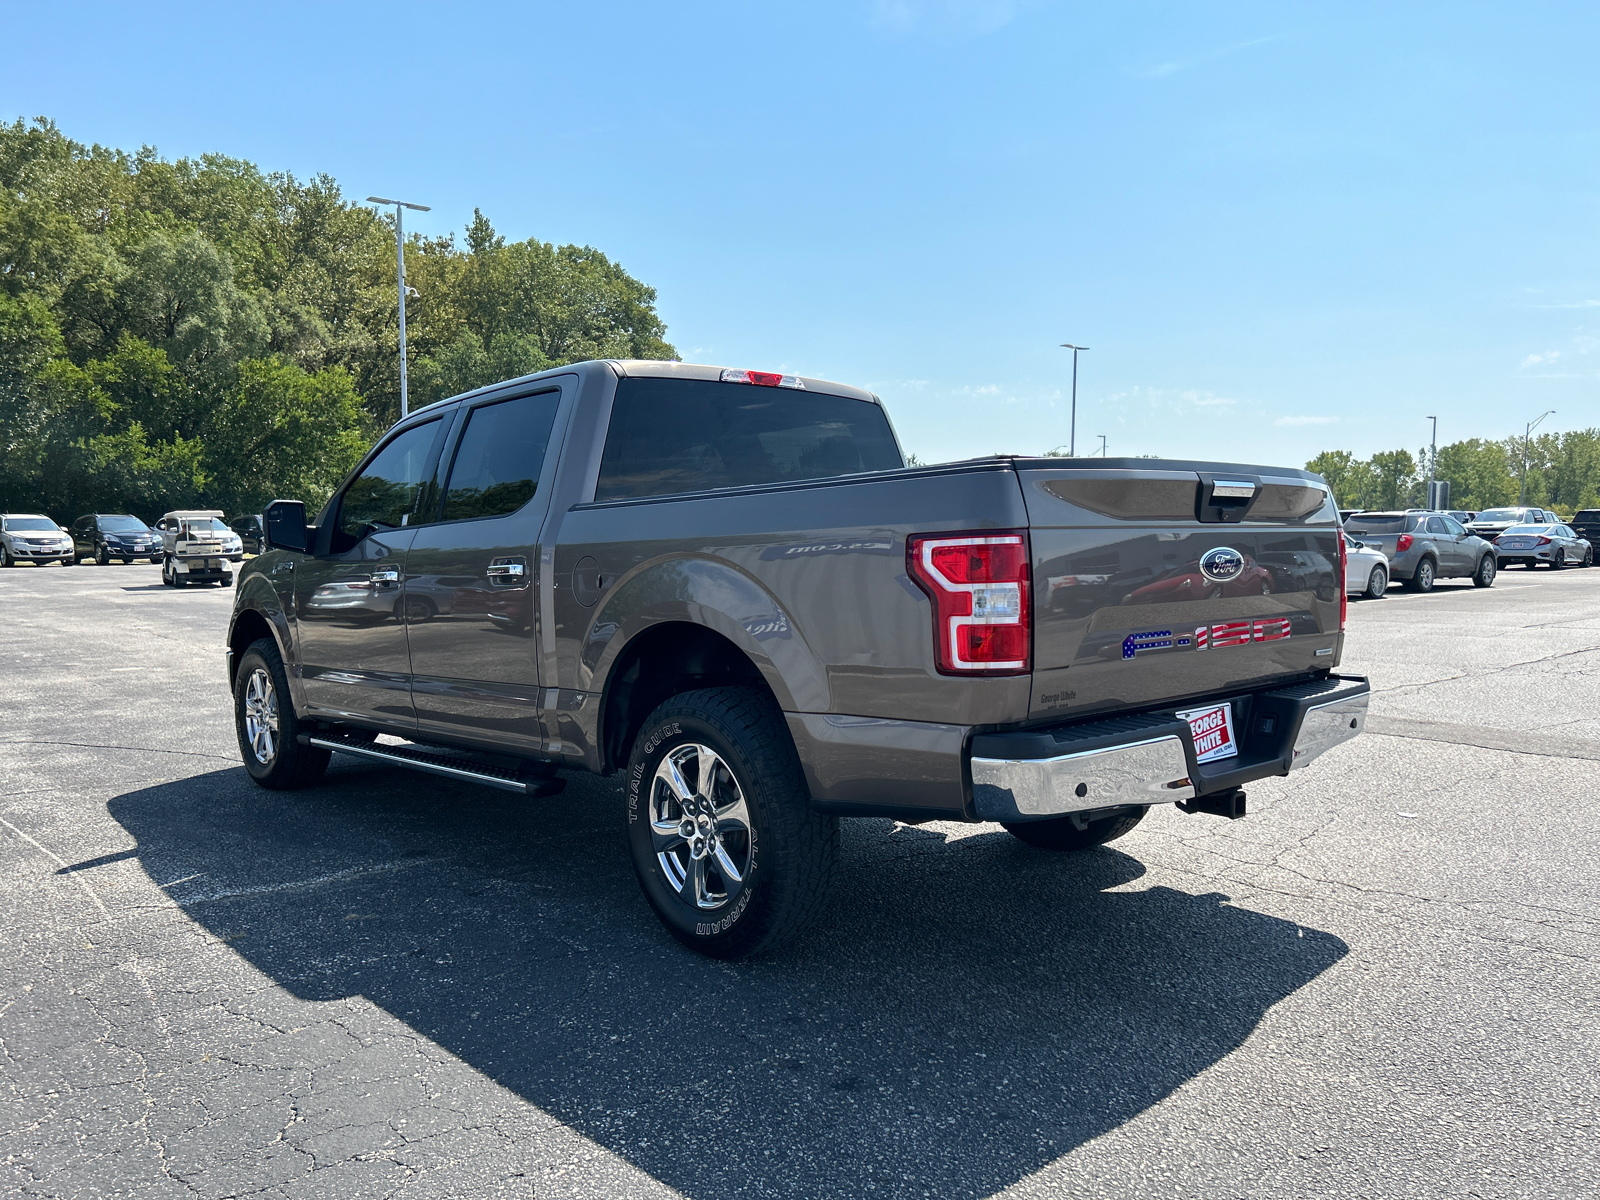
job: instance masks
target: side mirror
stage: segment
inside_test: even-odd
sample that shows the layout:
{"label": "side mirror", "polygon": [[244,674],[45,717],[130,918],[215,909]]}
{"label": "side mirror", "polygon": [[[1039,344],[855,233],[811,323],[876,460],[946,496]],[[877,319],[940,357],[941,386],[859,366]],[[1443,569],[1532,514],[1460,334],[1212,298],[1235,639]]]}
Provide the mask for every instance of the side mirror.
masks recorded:
{"label": "side mirror", "polygon": [[292,500],[274,500],[263,509],[263,541],[267,549],[285,549],[305,553],[308,549],[308,537],[304,502]]}

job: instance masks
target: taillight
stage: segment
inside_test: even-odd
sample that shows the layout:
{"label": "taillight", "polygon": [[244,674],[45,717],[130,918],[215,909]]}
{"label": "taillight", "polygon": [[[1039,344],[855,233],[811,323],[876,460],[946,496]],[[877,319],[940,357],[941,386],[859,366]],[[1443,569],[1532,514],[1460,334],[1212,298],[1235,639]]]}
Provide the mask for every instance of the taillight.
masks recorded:
{"label": "taillight", "polygon": [[1349,600],[1347,582],[1348,555],[1346,538],[1342,528],[1338,534],[1338,577],[1337,581],[1340,607],[1339,628],[1342,633],[1346,627]]}
{"label": "taillight", "polygon": [[1030,654],[1029,547],[1026,533],[1022,530],[924,535],[907,539],[907,572],[930,597],[934,607],[936,660],[939,673],[967,675],[1011,675],[1028,673]]}
{"label": "taillight", "polygon": [[719,377],[722,382],[751,384],[759,386],[780,387],[803,390],[805,385],[799,377],[785,374],[750,370],[724,369]]}
{"label": "taillight", "polygon": [[1552,543],[1552,539],[1538,535],[1534,540],[1536,545],[1548,545]]}
{"label": "taillight", "polygon": [[1413,537],[1410,533],[1399,534],[1396,544],[1396,553],[1403,553],[1410,549],[1413,542]]}

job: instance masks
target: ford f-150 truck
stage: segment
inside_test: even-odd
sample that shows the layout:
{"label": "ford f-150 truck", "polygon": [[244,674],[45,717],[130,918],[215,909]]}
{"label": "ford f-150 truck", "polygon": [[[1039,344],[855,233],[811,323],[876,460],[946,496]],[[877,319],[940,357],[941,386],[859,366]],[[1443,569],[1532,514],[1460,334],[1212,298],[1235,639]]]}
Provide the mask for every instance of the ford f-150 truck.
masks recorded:
{"label": "ford f-150 truck", "polygon": [[624,774],[626,834],[643,892],[671,934],[704,953],[729,958],[774,948],[803,929],[824,904],[844,816],[999,823],[1027,844],[1053,850],[1083,849],[1127,834],[1156,803],[1235,818],[1245,813],[1245,783],[1298,769],[1364,727],[1368,683],[1338,674],[1345,615],[1344,542],[1334,501],[1321,478],[1296,469],[1180,461],[997,457],[908,469],[883,405],[872,393],[811,378],[655,361],[602,361],[567,366],[425,407],[395,425],[309,524],[302,503],[277,500],[263,512],[266,552],[241,568],[226,652],[241,753],[250,776],[270,789],[312,784],[336,751],[544,797],[560,790],[559,768]]}

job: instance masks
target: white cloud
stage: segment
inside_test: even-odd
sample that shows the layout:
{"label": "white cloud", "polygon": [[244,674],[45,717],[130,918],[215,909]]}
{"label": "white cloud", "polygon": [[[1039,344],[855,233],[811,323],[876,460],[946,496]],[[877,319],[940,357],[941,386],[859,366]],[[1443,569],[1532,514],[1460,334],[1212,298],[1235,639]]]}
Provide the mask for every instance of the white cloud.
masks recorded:
{"label": "white cloud", "polygon": [[1520,365],[1524,368],[1553,362],[1561,356],[1561,352],[1557,350],[1551,350],[1541,354],[1529,354]]}
{"label": "white cloud", "polygon": [[1164,78],[1192,67],[1213,61],[1248,48],[1280,40],[1288,35],[1279,34],[1250,40],[1197,55],[1186,60],[1168,61],[1137,72],[1137,76],[1143,78]]}
{"label": "white cloud", "polygon": [[1277,418],[1273,421],[1274,426],[1290,427],[1333,424],[1340,419],[1336,416],[1306,415],[1308,416],[1285,416]]}

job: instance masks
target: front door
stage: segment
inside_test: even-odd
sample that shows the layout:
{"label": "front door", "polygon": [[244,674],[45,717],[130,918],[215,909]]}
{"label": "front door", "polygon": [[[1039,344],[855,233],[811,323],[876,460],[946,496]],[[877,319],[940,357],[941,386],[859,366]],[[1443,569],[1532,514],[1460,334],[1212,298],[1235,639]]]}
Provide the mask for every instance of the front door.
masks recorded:
{"label": "front door", "polygon": [[352,719],[409,733],[415,727],[415,715],[411,699],[406,631],[399,612],[405,556],[415,534],[411,523],[435,496],[428,485],[443,423],[437,419],[401,431],[384,444],[328,508],[327,528],[317,530],[317,553],[297,560],[293,571],[299,671],[308,714],[330,720]]}
{"label": "front door", "polygon": [[561,390],[552,389],[526,396],[480,404],[467,410],[451,461],[438,474],[446,480],[437,520],[418,529],[407,556],[401,608],[409,635],[413,692],[419,735],[483,741],[536,754],[544,748],[538,701],[538,544],[555,456],[546,454],[561,397]]}
{"label": "front door", "polygon": [[1441,559],[1440,574],[1444,576],[1460,576],[1470,573],[1473,564],[1469,562],[1468,549],[1464,544],[1464,529],[1445,516],[1429,516],[1428,521],[1428,530],[1438,548]]}

